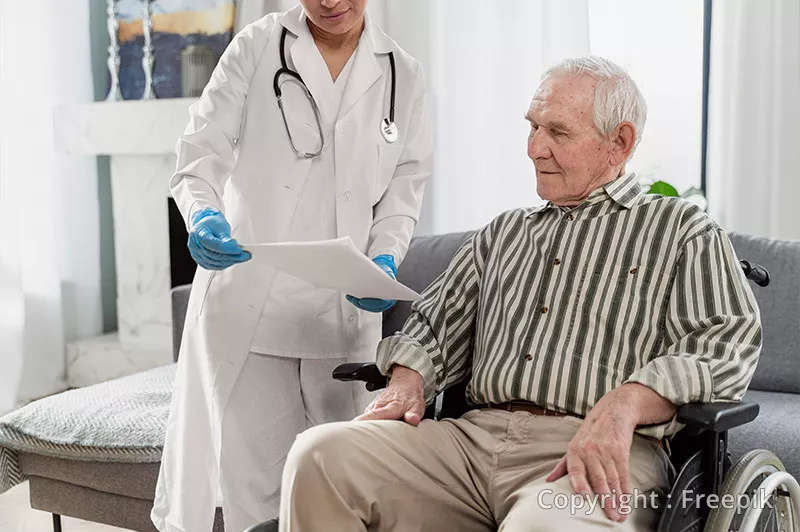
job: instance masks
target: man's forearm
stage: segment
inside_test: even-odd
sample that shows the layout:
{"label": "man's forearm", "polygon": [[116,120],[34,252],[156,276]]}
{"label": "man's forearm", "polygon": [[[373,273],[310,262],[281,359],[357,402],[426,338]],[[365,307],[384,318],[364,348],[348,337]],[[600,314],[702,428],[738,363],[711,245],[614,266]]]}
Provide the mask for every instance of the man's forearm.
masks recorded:
{"label": "man's forearm", "polygon": [[631,409],[631,413],[635,422],[636,426],[649,425],[665,423],[671,420],[677,411],[676,405],[648,387],[637,383],[628,383],[619,387],[616,391],[624,397],[625,403],[629,405]]}
{"label": "man's forearm", "polygon": [[418,383],[420,387],[424,387],[424,380],[421,374],[418,372],[402,365],[394,364],[391,369],[391,375],[390,382],[396,380],[403,380]]}

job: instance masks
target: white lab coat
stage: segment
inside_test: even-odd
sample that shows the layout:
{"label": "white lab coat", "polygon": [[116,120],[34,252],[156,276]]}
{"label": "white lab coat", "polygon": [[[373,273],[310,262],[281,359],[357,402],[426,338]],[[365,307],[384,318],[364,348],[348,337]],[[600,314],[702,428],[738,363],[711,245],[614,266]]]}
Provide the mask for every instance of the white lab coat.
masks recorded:
{"label": "white lab coat", "polygon": [[[283,14],[270,14],[239,32],[221,59],[201,99],[190,109],[190,122],[178,143],[177,171],[170,181],[173,196],[184,217],[203,206],[215,206],[224,212],[239,242],[277,242],[284,238],[310,167],[310,160],[298,158],[288,140],[273,90],[273,76],[280,67],[279,44],[282,27],[288,28],[287,55],[315,98],[323,76],[330,76],[308,30],[301,5]],[[386,253],[403,260],[420,210],[425,182],[432,172],[433,141],[425,106],[425,81],[420,65],[367,19],[365,34],[357,50],[335,130],[335,179],[337,235],[349,235],[357,247],[370,257]],[[265,275],[263,266],[249,261],[216,273],[198,268],[189,302],[152,520],[161,532],[210,532],[218,487],[222,413],[245,360],[274,274]],[[358,311],[341,296],[348,361],[373,361],[381,330],[381,315]],[[388,112],[390,90],[388,57],[392,50],[396,63],[396,118],[400,138],[393,144],[385,143],[378,126]],[[362,386],[353,386],[355,405],[364,408],[367,395]]]}

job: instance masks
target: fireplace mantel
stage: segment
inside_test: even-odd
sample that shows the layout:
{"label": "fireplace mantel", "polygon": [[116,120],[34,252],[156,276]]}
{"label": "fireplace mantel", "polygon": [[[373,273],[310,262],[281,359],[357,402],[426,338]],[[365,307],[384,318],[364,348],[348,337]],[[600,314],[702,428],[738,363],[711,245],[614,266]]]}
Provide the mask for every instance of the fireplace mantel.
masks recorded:
{"label": "fireplace mantel", "polygon": [[64,155],[109,155],[110,159],[117,297],[118,330],[112,334],[70,343],[67,350],[67,379],[70,387],[84,386],[145,370],[172,362],[171,348],[170,267],[168,216],[168,180],[174,170],[176,141],[188,122],[188,108],[196,99],[166,99],[145,101],[103,102],[60,107],[54,110],[55,144]]}
{"label": "fireplace mantel", "polygon": [[174,154],[177,137],[183,132],[189,117],[189,106],[197,100],[193,98],[142,101],[100,102],[59,107],[55,109],[55,134],[58,141],[57,145],[64,154],[87,155],[134,155],[138,156]]}

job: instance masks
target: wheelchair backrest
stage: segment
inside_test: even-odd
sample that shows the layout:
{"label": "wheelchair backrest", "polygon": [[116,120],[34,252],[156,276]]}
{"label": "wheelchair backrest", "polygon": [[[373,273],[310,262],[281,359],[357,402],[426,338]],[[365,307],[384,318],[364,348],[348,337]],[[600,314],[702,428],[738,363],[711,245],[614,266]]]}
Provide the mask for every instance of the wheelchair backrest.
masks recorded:
{"label": "wheelchair backrest", "polygon": [[[414,237],[410,244],[408,252],[398,270],[398,280],[402,283],[420,293],[436,279],[448,266],[458,248],[471,236],[474,232],[464,232],[438,235]],[[383,337],[391,336],[402,327],[410,313],[412,303],[401,301],[383,315]]]}

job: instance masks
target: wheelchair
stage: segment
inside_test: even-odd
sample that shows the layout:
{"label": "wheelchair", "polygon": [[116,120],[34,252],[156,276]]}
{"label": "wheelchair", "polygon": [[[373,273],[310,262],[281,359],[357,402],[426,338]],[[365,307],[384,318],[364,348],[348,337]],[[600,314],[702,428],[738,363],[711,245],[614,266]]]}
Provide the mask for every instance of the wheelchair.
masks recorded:
{"label": "wheelchair", "polygon": [[[658,503],[662,511],[656,532],[727,532],[800,532],[800,485],[795,478],[788,474],[778,457],[770,451],[761,449],[749,451],[733,465],[727,447],[728,431],[754,420],[759,412],[759,405],[751,402],[727,402],[686,404],[678,409],[676,420],[686,426],[669,441],[670,459],[677,474],[669,493]],[[458,418],[470,409],[466,399],[467,379],[447,389],[426,410],[424,417],[431,419]],[[350,363],[338,366],[333,373],[333,378],[340,381],[362,381],[370,392],[386,387],[388,380],[373,363]],[[746,277],[762,287],[769,285],[769,273],[761,266],[740,260]],[[274,520],[251,527],[247,532],[278,532],[278,521]]]}

